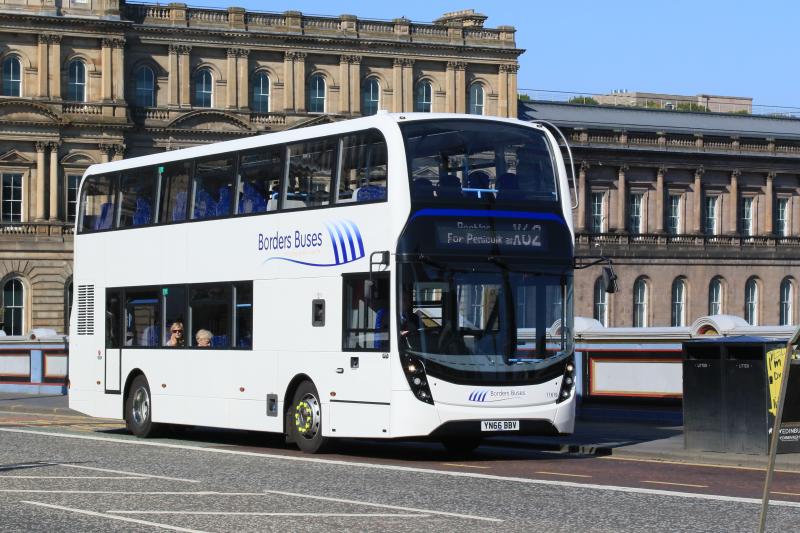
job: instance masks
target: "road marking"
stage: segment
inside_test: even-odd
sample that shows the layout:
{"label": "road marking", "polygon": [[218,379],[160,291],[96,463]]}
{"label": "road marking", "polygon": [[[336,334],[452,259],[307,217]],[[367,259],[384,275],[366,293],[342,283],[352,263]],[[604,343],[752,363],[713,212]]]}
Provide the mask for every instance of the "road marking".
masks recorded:
{"label": "road marking", "polygon": [[786,495],[795,496],[800,496],[800,493],[785,492],[771,491],[772,494]]}
{"label": "road marking", "polygon": [[278,495],[333,502],[374,507],[404,511],[410,511],[418,513],[429,514],[475,520],[492,522],[501,524],[504,520],[499,519],[454,513],[449,512],[390,505],[374,503],[365,501],[344,499],[281,491],[269,490],[265,490],[264,494],[276,494]]}
{"label": "road marking", "polygon": [[554,472],[541,471],[537,471],[536,474],[552,475],[561,476],[573,477],[580,478],[590,478],[593,476],[589,475],[585,475],[573,474]]}
{"label": "road marking", "polygon": [[[712,468],[741,470],[750,471],[765,472],[766,466],[762,468],[758,467],[750,467],[730,465],[724,465],[692,462],[674,461],[655,459],[650,459],[627,457],[600,456],[596,459],[636,462],[653,463],[671,465],[694,466]],[[777,473],[796,474],[800,474],[795,470],[787,470],[777,469],[773,471]]]}
{"label": "road marking", "polygon": [[[108,420],[110,421],[114,419],[101,419],[103,418],[96,419],[83,415],[66,415],[45,413],[39,412],[30,412],[11,410],[13,411],[4,410],[0,410],[0,414],[30,415],[33,416],[48,416],[62,418],[74,418],[90,420]],[[121,423],[121,421],[117,421],[115,422]]]}
{"label": "road marking", "polygon": [[72,468],[88,470],[101,472],[136,476],[145,478],[160,479],[170,481],[176,481],[190,483],[199,483],[200,481],[196,480],[156,475],[125,471],[100,468],[81,465],[61,463],[53,463],[49,463],[49,464]]}
{"label": "road marking", "polygon": [[189,533],[207,533],[200,530],[189,529],[160,523],[141,520],[137,519],[118,516],[86,510],[32,501],[23,501],[21,503],[48,508],[97,517],[144,525],[151,526],[167,530]]}
{"label": "road marking", "polygon": [[442,465],[447,466],[462,467],[466,468],[483,469],[489,469],[490,467],[474,465],[470,465],[457,463],[442,463]]}
{"label": "road marking", "polygon": [[11,475],[4,475],[0,474],[0,479],[59,479],[82,480],[145,480],[148,478],[136,476],[33,476]]}
{"label": "road marking", "polygon": [[682,486],[696,488],[708,488],[708,485],[691,484],[683,483],[669,482],[661,481],[655,481],[643,480],[642,483],[660,484],[674,486]]}
{"label": "road marking", "polygon": [[393,518],[397,517],[406,518],[427,518],[430,516],[425,514],[389,513],[301,513],[279,512],[237,512],[215,511],[148,511],[126,510],[108,510],[107,513],[116,514],[124,514],[163,515],[199,515],[222,516],[259,516],[282,517],[331,517],[384,518]]}
{"label": "road marking", "polygon": [[[0,432],[27,434],[48,437],[88,440],[136,446],[149,446],[209,453],[215,453],[289,461],[335,465],[351,468],[357,467],[381,470],[430,474],[442,476],[462,477],[529,484],[600,490],[615,492],[664,496],[762,505],[761,499],[672,491],[666,490],[583,483],[555,480],[547,480],[513,477],[449,470],[443,470],[395,465],[387,465],[300,456],[291,456],[243,451],[219,448],[204,447],[119,438],[104,437],[63,433],[52,431],[40,431],[5,428],[0,428]],[[777,506],[800,508],[800,502],[773,500],[769,504]]]}
{"label": "road marking", "polygon": [[47,494],[53,493],[60,494],[89,494],[93,495],[97,494],[110,495],[141,495],[150,496],[173,495],[204,496],[234,496],[238,497],[247,496],[254,496],[264,497],[264,492],[254,493],[226,493],[211,491],[110,491],[88,490],[58,490],[36,489],[0,489],[0,493],[24,493]]}

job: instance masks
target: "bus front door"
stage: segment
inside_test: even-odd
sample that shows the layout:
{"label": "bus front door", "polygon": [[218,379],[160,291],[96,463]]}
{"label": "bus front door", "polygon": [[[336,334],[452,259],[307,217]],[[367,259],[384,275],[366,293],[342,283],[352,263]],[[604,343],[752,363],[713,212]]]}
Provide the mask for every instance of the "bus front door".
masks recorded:
{"label": "bus front door", "polygon": [[121,388],[121,349],[117,348],[107,348],[105,351],[105,393],[119,393]]}

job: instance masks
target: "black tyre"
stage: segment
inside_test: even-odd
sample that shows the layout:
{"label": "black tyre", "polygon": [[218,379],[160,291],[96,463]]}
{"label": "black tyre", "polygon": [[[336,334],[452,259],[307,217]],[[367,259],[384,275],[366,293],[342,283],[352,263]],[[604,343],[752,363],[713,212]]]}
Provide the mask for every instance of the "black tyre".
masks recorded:
{"label": "black tyre", "polygon": [[159,429],[159,425],[152,422],[152,398],[147,380],[143,375],[139,375],[132,382],[128,392],[125,407],[125,412],[126,428],[137,437],[144,438],[155,436]]}
{"label": "black tyre", "polygon": [[297,444],[301,451],[308,453],[320,453],[330,446],[330,438],[322,436],[322,408],[319,395],[313,383],[309,381],[304,381],[298,387],[290,405],[286,412],[286,429],[291,440]]}
{"label": "black tyre", "polygon": [[441,441],[444,447],[451,453],[459,455],[467,455],[471,453],[480,446],[482,439],[480,436],[452,436],[443,438]]}

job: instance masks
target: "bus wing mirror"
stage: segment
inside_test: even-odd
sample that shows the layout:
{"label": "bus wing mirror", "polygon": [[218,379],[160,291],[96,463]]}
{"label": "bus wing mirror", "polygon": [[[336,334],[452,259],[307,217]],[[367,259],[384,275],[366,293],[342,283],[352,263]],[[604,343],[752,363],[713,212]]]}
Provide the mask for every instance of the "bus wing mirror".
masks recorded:
{"label": "bus wing mirror", "polygon": [[610,294],[616,293],[618,288],[617,281],[617,277],[613,270],[613,268],[609,266],[603,268],[603,279],[605,287],[605,291]]}

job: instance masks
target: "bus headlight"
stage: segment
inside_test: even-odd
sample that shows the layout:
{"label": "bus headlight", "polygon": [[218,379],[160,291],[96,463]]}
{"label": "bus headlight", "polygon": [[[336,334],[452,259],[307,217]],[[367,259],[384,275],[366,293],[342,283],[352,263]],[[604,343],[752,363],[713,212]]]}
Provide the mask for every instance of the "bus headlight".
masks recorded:
{"label": "bus headlight", "polygon": [[402,358],[403,369],[412,392],[417,399],[426,403],[434,404],[424,367],[422,361],[410,355],[404,355]]}
{"label": "bus headlight", "polygon": [[574,388],[575,380],[575,368],[574,361],[571,359],[566,363],[560,391],[556,403],[562,402],[568,399],[571,395]]}

